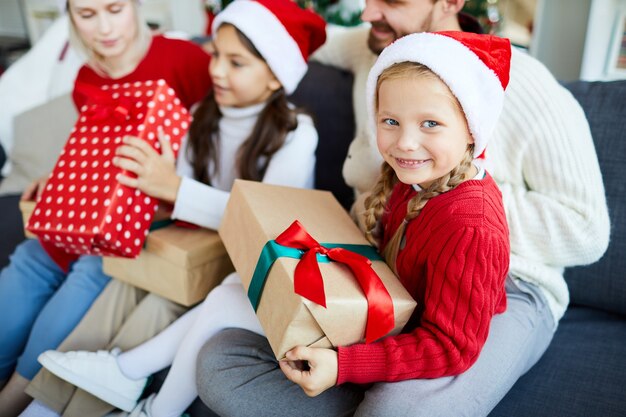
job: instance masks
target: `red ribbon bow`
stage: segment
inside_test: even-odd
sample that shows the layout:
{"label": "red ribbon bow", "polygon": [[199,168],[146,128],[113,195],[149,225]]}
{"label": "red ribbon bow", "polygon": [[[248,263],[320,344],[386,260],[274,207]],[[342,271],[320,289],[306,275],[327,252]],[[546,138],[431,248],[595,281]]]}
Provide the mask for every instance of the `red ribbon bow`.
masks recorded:
{"label": "red ribbon bow", "polygon": [[83,83],[77,83],[76,87],[77,93],[88,97],[87,104],[87,109],[82,113],[88,118],[95,121],[100,121],[112,118],[120,122],[126,121],[130,113],[133,103],[128,97],[122,96],[114,98],[112,92],[102,90],[91,85]]}
{"label": "red ribbon bow", "polygon": [[343,248],[325,248],[310,235],[297,220],[274,240],[279,244],[295,248],[305,251],[295,270],[294,283],[294,291],[303,297],[326,308],[326,300],[323,280],[316,257],[318,253],[327,256],[332,260],[346,265],[353,273],[365,295],[368,303],[368,309],[366,331],[366,343],[372,342],[389,333],[394,327],[394,310],[392,300],[390,295],[380,278],[372,268],[370,260],[366,257]]}

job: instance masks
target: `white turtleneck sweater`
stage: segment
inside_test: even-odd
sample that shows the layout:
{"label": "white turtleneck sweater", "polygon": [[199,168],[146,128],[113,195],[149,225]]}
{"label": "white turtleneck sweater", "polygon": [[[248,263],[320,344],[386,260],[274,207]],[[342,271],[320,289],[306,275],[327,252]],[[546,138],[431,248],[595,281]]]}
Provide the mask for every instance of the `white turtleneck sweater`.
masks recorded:
{"label": "white turtleneck sweater", "polygon": [[[236,158],[239,148],[250,134],[265,103],[244,108],[219,108],[223,116],[219,122],[220,142],[218,148],[219,170],[211,179],[212,187],[193,179],[193,169],[186,157],[187,149],[187,137],[183,141],[177,163],[177,172],[182,178],[174,208],[172,218],[185,221],[215,230],[219,227],[234,181],[237,177]],[[287,135],[284,145],[272,157],[262,181],[266,183],[303,188],[312,188],[314,184],[315,152],[318,141],[317,132],[310,117],[305,115],[298,115],[298,127]],[[209,172],[212,172],[212,166],[208,166]]]}
{"label": "white turtleneck sweater", "polygon": [[[547,298],[556,324],[562,316],[569,302],[569,295],[563,272],[565,267],[594,263],[603,255],[608,245],[610,226],[602,178],[589,126],[582,108],[568,90],[561,86],[539,61],[514,48],[512,55],[510,81],[505,94],[504,108],[495,132],[487,147],[488,169],[501,189],[510,230],[511,248],[510,275],[539,286]],[[366,78],[376,57],[367,47],[368,26],[333,35],[314,57],[317,61],[349,70],[355,74],[353,92],[357,131],[357,135],[351,144],[343,172],[346,182],[360,192],[369,191],[377,177],[382,159],[376,149],[374,134],[368,128],[365,95]]]}

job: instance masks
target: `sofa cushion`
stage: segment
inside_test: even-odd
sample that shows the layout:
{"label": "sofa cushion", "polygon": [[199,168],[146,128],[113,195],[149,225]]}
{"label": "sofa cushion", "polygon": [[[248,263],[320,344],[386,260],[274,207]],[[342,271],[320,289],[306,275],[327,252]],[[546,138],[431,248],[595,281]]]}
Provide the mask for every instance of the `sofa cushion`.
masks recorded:
{"label": "sofa cushion", "polygon": [[626,327],[624,317],[584,307],[571,307],[566,313],[562,320],[551,344],[542,358],[527,374],[520,378],[511,390],[489,416],[494,417],[543,417],[563,416],[574,417],[601,416],[606,417],[623,417],[626,410],[626,396],[623,391],[626,384]]}
{"label": "sofa cushion", "polygon": [[354,198],[353,190],[344,183],[342,172],[343,163],[348,151],[348,147],[354,136],[354,117],[352,103],[352,77],[350,73],[317,63],[311,62],[307,73],[289,100],[302,108],[313,116],[319,136],[319,141],[316,153],[317,159],[315,178],[316,188],[331,191],[339,201],[346,209],[350,208]]}
{"label": "sofa cushion", "polygon": [[11,172],[0,182],[0,195],[20,193],[34,180],[50,173],[54,166],[76,120],[77,114],[70,95],[66,94],[20,114],[14,118],[14,144],[9,156],[11,164]]}
{"label": "sofa cushion", "polygon": [[0,213],[2,213],[0,221],[0,250],[0,270],[8,263],[9,255],[13,253],[16,245],[25,239],[21,213],[19,209],[19,195],[13,195],[0,197]]}
{"label": "sofa cushion", "polygon": [[[3,147],[0,144],[0,169],[3,167],[6,161],[6,154]],[[1,181],[1,177],[0,175],[0,179]]]}
{"label": "sofa cushion", "polygon": [[578,82],[565,84],[581,104],[589,121],[599,160],[605,187],[611,222],[611,234],[609,247],[603,258],[598,262],[588,266],[566,269],[566,278],[570,291],[571,303],[599,308],[618,313],[626,314],[626,236],[626,182],[623,174],[626,164],[626,81],[604,82]]}

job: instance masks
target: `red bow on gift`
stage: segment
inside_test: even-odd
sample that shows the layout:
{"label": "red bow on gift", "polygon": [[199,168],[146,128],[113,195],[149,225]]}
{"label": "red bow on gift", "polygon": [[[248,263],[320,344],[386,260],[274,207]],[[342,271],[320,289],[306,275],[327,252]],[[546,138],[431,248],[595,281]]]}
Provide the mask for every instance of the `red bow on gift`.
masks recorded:
{"label": "red bow on gift", "polygon": [[121,122],[127,120],[131,110],[133,103],[128,97],[121,96],[114,99],[112,92],[100,89],[88,84],[82,83],[77,83],[76,88],[77,92],[88,98],[86,110],[82,112],[87,118],[96,121],[108,120],[112,118]]}
{"label": "red bow on gift", "polygon": [[364,256],[343,248],[325,248],[310,235],[297,220],[274,240],[278,244],[299,249],[305,251],[295,270],[294,283],[295,292],[305,298],[326,308],[326,300],[323,281],[316,255],[320,254],[328,256],[331,260],[344,264],[352,271],[365,295],[368,303],[368,309],[366,331],[366,343],[372,342],[389,333],[394,327],[394,310],[392,300],[390,295],[380,278],[372,268],[370,260]]}

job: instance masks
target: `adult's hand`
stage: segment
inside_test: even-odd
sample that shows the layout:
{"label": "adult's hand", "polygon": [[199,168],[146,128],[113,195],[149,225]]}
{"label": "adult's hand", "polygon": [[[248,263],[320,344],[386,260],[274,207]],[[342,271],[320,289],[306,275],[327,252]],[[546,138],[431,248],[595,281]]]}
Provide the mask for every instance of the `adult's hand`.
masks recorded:
{"label": "adult's hand", "polygon": [[24,191],[21,196],[21,201],[34,201],[38,200],[41,196],[47,182],[48,176],[44,176],[32,182]]}

